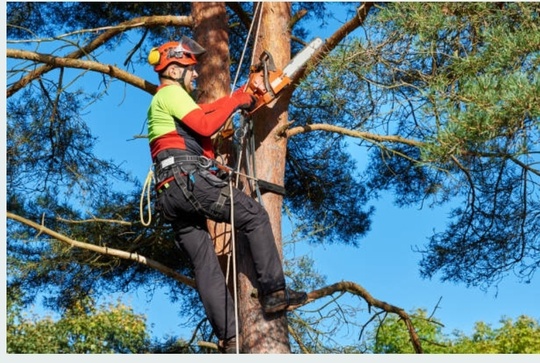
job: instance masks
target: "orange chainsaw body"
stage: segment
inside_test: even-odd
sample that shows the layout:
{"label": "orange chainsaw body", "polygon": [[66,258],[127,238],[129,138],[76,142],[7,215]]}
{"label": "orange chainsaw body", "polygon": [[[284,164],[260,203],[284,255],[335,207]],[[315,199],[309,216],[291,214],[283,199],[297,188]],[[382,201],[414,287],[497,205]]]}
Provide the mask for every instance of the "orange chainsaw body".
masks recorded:
{"label": "orange chainsaw body", "polygon": [[[265,83],[263,71],[260,71],[255,73],[251,73],[246,86],[246,92],[254,95],[257,99],[255,107],[251,112],[252,113],[262,106],[267,104],[274,100],[281,90],[291,83],[291,79],[285,76],[281,70],[268,72],[268,83]],[[266,89],[269,84],[270,90]]]}
{"label": "orange chainsaw body", "polygon": [[292,83],[292,79],[295,73],[304,66],[312,55],[322,46],[323,42],[320,38],[315,38],[287,64],[287,66],[282,70],[275,67],[271,54],[267,51],[263,51],[260,57],[260,62],[256,65],[252,66],[248,81],[245,87],[245,92],[249,93],[255,96],[257,100],[253,110],[249,112],[252,114],[261,107],[271,102],[278,97],[279,93],[286,87]]}

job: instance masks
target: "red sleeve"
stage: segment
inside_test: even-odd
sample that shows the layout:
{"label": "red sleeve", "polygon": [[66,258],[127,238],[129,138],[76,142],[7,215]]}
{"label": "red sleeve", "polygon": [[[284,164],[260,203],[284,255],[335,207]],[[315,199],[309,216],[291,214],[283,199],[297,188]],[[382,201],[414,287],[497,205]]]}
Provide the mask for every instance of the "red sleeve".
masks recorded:
{"label": "red sleeve", "polygon": [[200,135],[208,137],[213,135],[223,125],[233,112],[237,110],[242,105],[251,100],[251,96],[243,92],[235,91],[232,96],[226,96],[221,98],[210,104],[203,104],[199,105],[200,108],[195,109],[187,114],[182,118],[182,122],[191,129]]}
{"label": "red sleeve", "polygon": [[226,103],[231,101],[230,97],[226,96],[208,104],[198,104],[205,113],[208,113],[214,111],[218,108],[222,107]]}
{"label": "red sleeve", "polygon": [[195,109],[183,117],[182,121],[183,123],[198,134],[204,136],[209,137],[219,130],[220,127],[225,123],[228,118],[237,108],[237,103],[232,99],[230,103],[225,103],[224,106],[211,110],[207,113],[201,108]]}

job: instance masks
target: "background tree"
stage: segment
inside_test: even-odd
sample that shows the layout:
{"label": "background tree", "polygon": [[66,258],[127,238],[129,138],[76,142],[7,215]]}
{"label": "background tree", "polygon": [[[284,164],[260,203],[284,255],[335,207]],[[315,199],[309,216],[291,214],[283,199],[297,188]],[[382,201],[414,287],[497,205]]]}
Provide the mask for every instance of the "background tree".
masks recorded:
{"label": "background tree", "polygon": [[[433,235],[428,245],[418,249],[423,253],[422,274],[484,287],[496,283],[511,271],[526,281],[531,280],[540,262],[538,251],[538,149],[540,113],[538,3],[362,4],[344,3],[354,16],[331,36],[307,70],[272,107],[254,120],[258,177],[286,186],[287,196],[264,194],[263,201],[271,215],[275,234],[280,238],[282,204],[293,213],[297,229],[312,243],[342,243],[356,245],[369,230],[373,209],[367,204],[382,191],[394,191],[398,205],[441,205],[451,201],[461,203],[452,213],[447,230]],[[225,32],[206,64],[230,58],[235,73],[248,29],[254,21],[255,6],[249,3],[205,4],[173,3],[8,3],[7,171],[8,285],[26,291],[24,304],[46,291],[47,305],[63,311],[85,296],[146,287],[150,295],[156,285],[168,286],[172,300],[181,299],[180,313],[191,317],[201,340],[213,340],[194,293],[190,266],[172,244],[171,232],[155,217],[149,227],[139,221],[140,181],[111,160],[102,160],[91,152],[96,140],[84,118],[87,107],[94,107],[120,85],[153,94],[156,86],[136,73],[151,47],[191,31],[202,44],[214,39],[206,28]],[[303,26],[308,18],[325,24],[325,3],[264,3],[258,40],[255,55],[264,47],[271,48],[279,67],[312,36]],[[395,313],[405,320],[416,351],[422,351],[408,315],[402,309],[380,302],[352,281],[323,287],[320,279],[295,281],[311,289],[310,301],[345,292],[357,294],[378,310]],[[336,348],[321,344],[303,321],[311,321],[307,313],[288,319],[295,351],[327,351]],[[251,295],[250,271],[241,266],[242,323],[246,331],[267,325]],[[245,339],[249,352],[288,351],[287,322],[284,317],[262,328],[280,332],[277,347],[262,339],[258,344]],[[230,77],[224,67],[223,72],[201,73],[203,97],[215,98],[210,85],[219,84],[222,93]],[[359,173],[347,147],[352,136],[370,156],[369,164]],[[220,15],[211,20],[206,12],[215,7]],[[362,25],[362,36],[346,37]],[[101,74],[98,83],[88,73]],[[348,320],[335,316],[336,325]]]}
{"label": "background tree", "polygon": [[74,354],[111,353],[143,353],[147,348],[149,339],[144,318],[133,313],[131,309],[121,304],[107,307],[98,307],[89,299],[83,300],[63,313],[60,319],[55,320],[51,317],[29,317],[22,314],[20,303],[20,297],[12,291],[7,306],[7,342],[6,353],[26,354],[45,353],[51,354],[68,353]]}
{"label": "background tree", "polygon": [[[470,336],[460,331],[454,331],[451,335],[447,335],[442,332],[442,323],[427,314],[425,310],[420,309],[410,313],[421,340],[425,353],[438,354],[536,354],[540,351],[540,329],[538,321],[526,316],[520,316],[514,321],[505,317],[500,320],[501,327],[495,328],[483,322],[477,322]],[[377,327],[370,332],[364,341],[363,348],[365,352],[392,354],[409,354],[414,353],[408,340],[408,334],[402,323],[394,316],[383,316],[378,322]]]}

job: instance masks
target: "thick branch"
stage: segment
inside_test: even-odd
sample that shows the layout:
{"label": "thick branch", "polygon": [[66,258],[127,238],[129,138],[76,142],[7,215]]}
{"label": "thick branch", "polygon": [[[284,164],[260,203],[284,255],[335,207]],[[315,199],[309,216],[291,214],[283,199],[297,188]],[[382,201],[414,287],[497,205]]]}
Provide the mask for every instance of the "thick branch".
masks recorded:
{"label": "thick branch", "polygon": [[349,34],[363,24],[373,3],[368,2],[363,4],[357,9],[357,13],[355,17],[346,23],[331,36],[327,38],[325,44],[315,54],[308,63],[307,66],[298,72],[293,79],[293,83],[296,83],[307,75],[309,69],[311,69],[318,64]]}
{"label": "thick branch", "polygon": [[[313,124],[289,128],[292,123],[288,123],[277,129],[276,134],[279,137],[285,137],[289,138],[299,134],[314,131],[322,131],[338,133],[344,135],[365,140],[371,142],[387,142],[398,143],[420,148],[426,145],[424,142],[405,138],[397,135],[382,135],[361,131],[352,130],[347,128],[337,126],[328,124]],[[472,152],[468,150],[462,150],[460,149],[455,151],[455,155],[460,155],[469,157],[496,158],[509,159],[523,169],[536,175],[540,175],[540,170],[532,167],[522,162],[512,155],[502,153]],[[454,155],[449,155],[459,168],[466,174],[468,179],[471,180],[466,169],[460,165]]]}
{"label": "thick branch", "polygon": [[59,241],[67,244],[71,246],[88,250],[103,254],[137,262],[159,271],[165,275],[174,279],[191,287],[195,288],[195,282],[191,279],[160,263],[151,259],[145,257],[136,253],[131,253],[117,249],[99,246],[74,240],[50,229],[42,225],[36,223],[23,217],[7,211],[6,217],[12,219],[38,230],[40,233],[44,233]]}
{"label": "thick branch", "polygon": [[383,310],[387,312],[397,314],[404,322],[407,327],[411,341],[416,352],[419,353],[423,353],[420,341],[409,316],[404,310],[400,308],[380,300],[376,299],[361,286],[355,283],[346,281],[344,281],[313,291],[308,294],[308,303],[326,296],[329,296],[336,292],[347,292],[362,297],[367,302],[368,306],[372,306]]}
{"label": "thick branch", "polygon": [[[89,54],[100,46],[104,44],[110,39],[127,30],[140,27],[152,28],[160,26],[192,26],[192,18],[189,16],[151,16],[136,18],[122,23],[117,26],[111,28],[98,36],[85,46],[67,55],[65,58],[77,59]],[[47,64],[29,73],[7,89],[7,98],[8,98],[24,87],[33,80],[38,78],[44,74],[59,66],[52,64]]]}
{"label": "thick branch", "polygon": [[288,138],[298,134],[313,131],[323,131],[332,132],[376,142],[391,142],[404,144],[417,147],[422,147],[424,143],[414,140],[408,139],[395,135],[387,135],[389,136],[375,134],[367,132],[353,130],[328,124],[312,124],[308,125],[300,126],[288,129],[289,125],[285,125],[282,129],[278,130],[278,135],[287,137]]}
{"label": "thick branch", "polygon": [[42,54],[28,51],[9,49],[7,49],[7,56],[11,58],[24,59],[45,64],[53,68],[64,67],[75,68],[89,70],[109,75],[152,94],[156,92],[157,86],[143,79],[112,65],[108,65],[93,61],[84,60],[60,57],[56,57],[48,54]]}

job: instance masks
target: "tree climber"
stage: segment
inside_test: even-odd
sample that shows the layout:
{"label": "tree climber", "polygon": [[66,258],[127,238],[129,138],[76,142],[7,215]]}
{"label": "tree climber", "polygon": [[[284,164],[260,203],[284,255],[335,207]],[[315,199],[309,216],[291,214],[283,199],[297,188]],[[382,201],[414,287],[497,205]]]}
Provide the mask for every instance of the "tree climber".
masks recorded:
{"label": "tree climber", "polygon": [[263,311],[270,314],[293,308],[304,303],[307,299],[306,292],[297,292],[287,288],[282,265],[266,210],[261,205],[238,189],[232,187],[233,205],[231,210],[230,187],[226,176],[222,178],[215,170],[214,154],[211,136],[217,132],[237,109],[249,110],[253,109],[256,99],[241,87],[230,96],[225,96],[210,104],[197,104],[190,94],[195,87],[197,57],[205,52],[204,48],[184,35],[179,42],[168,42],[150,51],[148,60],[158,74],[160,83],[148,109],[148,130],[151,155],[154,165],[157,194],[156,209],[173,228],[176,246],[188,255],[194,267],[197,289],[207,316],[220,342],[220,352],[235,353],[236,340],[235,319],[233,300],[227,286],[207,228],[206,219],[230,223],[232,210],[236,228],[246,236],[252,255],[257,276]]}

